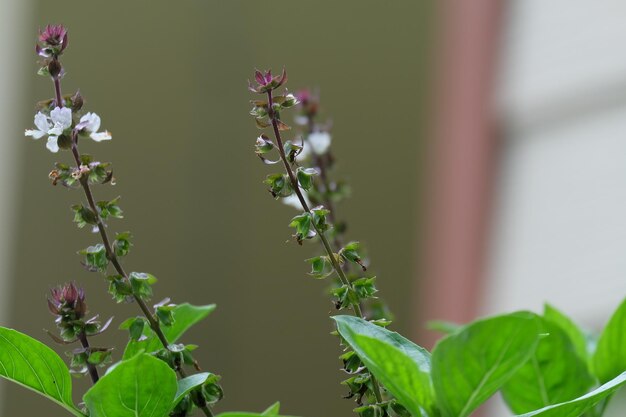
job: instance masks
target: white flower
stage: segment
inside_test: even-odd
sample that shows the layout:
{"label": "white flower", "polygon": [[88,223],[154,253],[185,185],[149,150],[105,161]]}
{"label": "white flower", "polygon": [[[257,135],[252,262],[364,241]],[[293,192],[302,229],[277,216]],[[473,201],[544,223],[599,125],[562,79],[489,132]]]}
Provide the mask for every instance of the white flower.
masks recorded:
{"label": "white flower", "polygon": [[100,130],[101,118],[96,114],[90,112],[81,117],[80,121],[77,127],[79,130],[84,129],[90,133],[90,138],[97,142],[108,140],[112,138],[110,132],[106,131],[102,132],[98,132],[99,128]]}
{"label": "white flower", "polygon": [[327,132],[314,132],[308,135],[307,141],[313,152],[318,155],[322,155],[326,153],[331,143],[331,135]]}
{"label": "white flower", "polygon": [[64,107],[63,108],[55,107],[50,113],[50,118],[53,124],[52,128],[48,130],[48,135],[58,136],[62,134],[65,129],[71,127],[72,119],[72,112],[70,108]]}
{"label": "white flower", "polygon": [[34,118],[34,123],[37,128],[36,130],[28,130],[30,129],[25,130],[25,136],[30,136],[34,139],[39,139],[48,133],[48,131],[53,125],[48,121],[48,117],[41,112],[38,112]]}
{"label": "white flower", "polygon": [[307,139],[304,143],[303,148],[296,158],[297,161],[302,162],[306,160],[312,153],[318,155],[324,155],[328,150],[330,146],[331,142],[331,138],[330,134],[326,132],[318,131],[319,132],[314,132],[308,135]]}
{"label": "white flower", "polygon": [[310,147],[307,142],[304,142],[302,148],[296,157],[296,161],[300,162],[304,162],[309,156],[311,152],[310,151]]}
{"label": "white flower", "polygon": [[58,136],[49,136],[47,141],[46,146],[51,152],[56,153],[59,151],[58,140]]}
{"label": "white flower", "polygon": [[[303,208],[297,195],[295,193],[293,194],[288,196],[281,199],[282,203],[286,205],[294,208],[297,210],[303,210]],[[308,206],[311,206],[311,204],[308,198],[307,199],[307,195],[303,190],[302,194],[304,198],[304,199]]]}
{"label": "white flower", "polygon": [[46,146],[51,152],[55,153],[59,151],[58,140],[58,136],[62,134],[64,130],[71,127],[72,121],[72,113],[70,108],[64,107],[65,108],[55,107],[50,113],[50,118],[53,124],[52,128],[48,130],[48,141]]}

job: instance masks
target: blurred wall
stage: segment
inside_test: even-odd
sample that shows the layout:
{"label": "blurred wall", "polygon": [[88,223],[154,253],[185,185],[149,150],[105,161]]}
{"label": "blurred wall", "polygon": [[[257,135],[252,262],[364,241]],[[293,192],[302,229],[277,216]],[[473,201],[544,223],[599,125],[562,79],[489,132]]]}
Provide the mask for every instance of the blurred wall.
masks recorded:
{"label": "blurred wall", "polygon": [[[261,181],[271,170],[259,163],[252,149],[258,131],[248,113],[251,96],[245,88],[254,68],[288,68],[290,90],[312,85],[321,87],[324,115],[332,117],[339,176],[349,179],[354,197],[340,207],[339,217],[349,220],[349,237],[367,243],[381,292],[397,313],[396,329],[404,332],[412,321],[408,288],[413,280],[416,229],[418,225],[425,76],[432,10],[429,3],[408,1],[313,2],[121,1],[74,2],[38,0],[33,18],[19,30],[30,53],[37,29],[49,22],[66,24],[70,30],[70,46],[64,60],[68,72],[62,86],[67,93],[80,88],[87,101],[86,108],[102,115],[103,127],[113,132],[113,142],[97,145],[85,142],[82,149],[114,164],[117,186],[95,188],[99,200],[121,195],[126,219],[110,223],[110,231],[132,230],[136,244],[126,262],[128,270],[152,272],[159,278],[155,298],[169,296],[176,302],[218,303],[218,311],[184,339],[201,345],[197,357],[204,368],[222,374],[226,397],[217,409],[261,410],[274,400],[282,400],[285,413],[310,417],[348,415],[354,404],[340,398],[347,391],[339,385],[338,341],[329,335],[331,307],[323,283],[307,278],[305,262],[318,248],[289,243],[288,222],[294,212],[271,199]],[[115,324],[137,311],[134,305],[115,305],[105,291],[105,280],[82,269],[75,251],[97,241],[97,237],[72,225],[69,207],[82,199],[79,192],[51,186],[46,177],[55,160],[69,161],[69,154],[51,155],[42,144],[23,139],[23,128],[32,125],[33,102],[53,95],[49,81],[36,76],[35,54],[24,57],[26,99],[19,103],[20,126],[12,128],[9,139],[15,143],[19,214],[11,220],[20,231],[11,235],[14,249],[10,314],[5,323],[44,340],[43,328],[54,327],[44,301],[50,285],[73,279],[86,287],[91,311],[104,317],[116,315]],[[3,383],[12,401],[2,403],[2,415],[64,415],[30,392]],[[118,359],[126,334],[113,330],[93,340],[96,345],[116,344]],[[88,386],[83,379],[76,383],[80,392]]]}
{"label": "blurred wall", "polygon": [[[13,39],[15,42],[5,42],[4,49],[5,58],[0,66],[0,123],[3,129],[4,137],[0,154],[0,323],[6,322],[10,314],[11,308],[8,303],[13,284],[12,279],[15,265],[12,261],[16,253],[14,238],[19,229],[13,220],[16,215],[16,203],[15,193],[18,188],[20,179],[15,176],[21,155],[15,133],[21,131],[20,120],[21,105],[28,99],[24,93],[23,82],[26,78],[24,72],[26,67],[24,57],[30,55],[27,51],[29,42],[27,41],[28,29],[19,23],[26,21],[30,11],[30,3],[17,0],[5,0],[1,3],[0,24],[0,39]],[[0,405],[3,401],[3,393],[0,389]]]}

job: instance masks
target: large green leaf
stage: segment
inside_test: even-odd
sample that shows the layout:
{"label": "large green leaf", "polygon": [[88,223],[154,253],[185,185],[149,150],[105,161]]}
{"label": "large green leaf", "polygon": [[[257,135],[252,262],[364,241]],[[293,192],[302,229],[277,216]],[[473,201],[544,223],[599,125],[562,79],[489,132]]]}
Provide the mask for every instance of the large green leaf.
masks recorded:
{"label": "large green leaf", "polygon": [[14,330],[0,327],[0,376],[36,392],[48,398],[63,407],[76,416],[84,416],[73,404],[72,397],[72,380],[68,369],[63,360],[52,350],[42,343],[28,336]]}
{"label": "large green leaf", "polygon": [[587,363],[589,362],[588,341],[587,337],[580,327],[575,324],[571,319],[554,307],[548,304],[545,304],[544,309],[544,318],[560,326],[563,331],[568,335],[579,356]]}
{"label": "large green leaf", "polygon": [[621,304],[611,318],[600,336],[595,352],[592,358],[592,371],[602,384],[612,379],[626,370],[626,299]]}
{"label": "large green leaf", "polygon": [[589,388],[594,384],[594,380],[589,373],[586,362],[579,356],[573,343],[567,333],[557,324],[548,320],[542,320],[543,332],[548,334],[540,340],[535,351],[530,358],[509,380],[502,388],[502,395],[509,408],[515,413],[524,413],[550,405],[561,403],[578,397],[588,392]]}
{"label": "large green leaf", "polygon": [[398,334],[353,316],[336,316],[332,318],[336,321],[339,333],[356,353],[369,370],[396,398],[401,404],[411,412],[414,417],[431,416],[435,413],[435,399],[430,374],[430,354],[424,349]]}
{"label": "large green leaf", "polygon": [[[174,323],[170,326],[162,326],[162,330],[169,343],[174,343],[191,327],[206,317],[215,310],[216,304],[201,306],[196,306],[186,303],[175,306],[173,310]],[[145,338],[140,341],[130,341],[127,346],[124,353],[124,359],[132,358],[141,351],[152,352],[159,350],[163,347],[161,343],[152,330],[145,326],[144,331]]]}
{"label": "large green leaf", "polygon": [[625,372],[593,391],[576,399],[562,403],[545,407],[522,415],[516,417],[578,417],[589,411],[601,401],[617,391],[626,381],[626,372]]}
{"label": "large green leaf", "polygon": [[435,346],[432,357],[432,371],[433,383],[439,405],[445,417],[466,417],[505,384],[510,377],[531,357],[539,340],[540,327],[537,315],[527,312],[519,312],[506,315],[498,316],[477,321],[444,338]]}
{"label": "large green leaf", "polygon": [[101,378],[84,396],[85,403],[90,412],[90,417],[165,417],[171,409],[177,390],[177,382],[175,374],[166,363],[147,354],[141,354],[132,359],[119,363],[114,370]]}

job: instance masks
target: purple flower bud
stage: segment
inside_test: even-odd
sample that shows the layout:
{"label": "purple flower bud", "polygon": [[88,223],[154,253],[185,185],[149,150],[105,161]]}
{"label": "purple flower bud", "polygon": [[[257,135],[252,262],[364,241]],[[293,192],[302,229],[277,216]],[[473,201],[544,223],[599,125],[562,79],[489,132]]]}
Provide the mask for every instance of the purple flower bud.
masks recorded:
{"label": "purple flower bud", "polygon": [[319,99],[317,95],[313,93],[308,89],[304,89],[299,91],[295,95],[299,102],[301,106],[303,115],[309,117],[313,117],[317,114],[319,106]]}
{"label": "purple flower bud", "polygon": [[249,90],[261,94],[266,93],[273,90],[277,89],[287,81],[287,74],[284,68],[280,76],[272,76],[271,70],[268,70],[264,73],[258,70],[255,70],[255,79],[258,86],[254,86],[249,81]]}
{"label": "purple flower bud", "polygon": [[77,287],[74,283],[71,283],[51,289],[51,299],[48,297],[48,305],[50,312],[54,315],[63,315],[72,314],[74,319],[79,319],[85,316],[87,309],[85,298],[84,289]]}
{"label": "purple flower bud", "polygon": [[57,57],[63,53],[68,44],[68,34],[66,28],[61,25],[47,25],[44,30],[40,30],[38,40],[41,44],[36,44],[36,53],[44,58]]}
{"label": "purple flower bud", "polygon": [[55,47],[61,47],[61,50],[63,50],[67,44],[67,32],[66,28],[62,25],[47,25],[44,30],[39,32],[39,41],[48,46]]}

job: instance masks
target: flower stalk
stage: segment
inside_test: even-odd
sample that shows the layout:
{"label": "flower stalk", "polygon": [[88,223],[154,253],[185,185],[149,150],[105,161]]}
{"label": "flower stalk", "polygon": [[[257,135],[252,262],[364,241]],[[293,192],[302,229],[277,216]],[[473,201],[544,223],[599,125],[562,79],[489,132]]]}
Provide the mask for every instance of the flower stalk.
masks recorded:
{"label": "flower stalk", "polygon": [[[147,273],[126,273],[117,254],[124,256],[128,251],[130,234],[118,234],[116,240],[112,241],[107,232],[105,224],[106,217],[121,217],[121,209],[116,205],[117,199],[109,202],[96,202],[90,184],[96,178],[98,183],[112,182],[112,173],[104,168],[108,165],[92,161],[90,156],[81,154],[79,147],[79,136],[87,135],[96,142],[112,139],[109,131],[99,132],[101,118],[94,113],[86,113],[76,123],[71,110],[79,111],[84,101],[78,92],[72,97],[62,97],[61,80],[64,70],[59,58],[67,46],[67,30],[61,25],[49,25],[38,37],[43,46],[37,45],[36,52],[45,58],[45,65],[38,71],[42,75],[49,75],[53,82],[55,97],[49,106],[53,108],[49,113],[39,112],[35,117],[36,130],[26,130],[25,135],[38,139],[48,135],[47,148],[55,153],[62,149],[71,150],[76,168],[59,163],[50,175],[54,185],[59,181],[68,186],[78,183],[87,201],[87,207],[80,205],[73,207],[79,228],[89,224],[99,233],[102,243],[80,252],[86,255],[86,268],[105,273],[110,262],[118,275],[108,278],[112,281],[110,291],[118,301],[129,300],[135,301],[145,317],[147,323],[166,353],[163,360],[171,366],[181,379],[187,377],[182,363],[198,365],[184,345],[171,345],[160,324],[171,325],[174,319],[171,312],[175,305],[156,305],[154,315],[146,303],[152,293],[151,286],[155,279]],[[189,398],[207,417],[214,416],[208,404],[221,398],[221,388],[215,384],[219,396],[215,397],[202,386],[190,391]],[[90,360],[92,352],[103,350],[91,347],[87,337],[90,333],[84,327],[72,335],[82,344],[82,349],[75,351],[74,358],[80,355]],[[82,362],[95,385],[99,378],[97,370],[89,360]],[[187,415],[192,409],[187,405],[180,415]]]}
{"label": "flower stalk", "polygon": [[[280,157],[290,182],[291,188],[296,195],[304,211],[312,218],[316,215],[309,206],[301,190],[299,182],[293,170],[289,159],[285,150],[285,145],[280,132],[285,126],[282,121],[278,118],[277,111],[277,107],[272,92],[286,81],[286,75],[285,71],[277,83],[271,76],[271,72],[268,71],[269,76],[259,77],[257,72],[256,79],[260,86],[256,92],[265,92],[267,99],[267,116],[271,123]],[[352,283],[347,277],[324,231],[316,222],[312,220],[311,224],[320,240],[326,252],[334,270],[342,284],[355,294],[356,291]],[[372,389],[377,402],[381,404],[383,400],[379,383],[374,376],[370,374]],[[351,304],[355,316],[365,318],[362,311],[360,301]]]}

